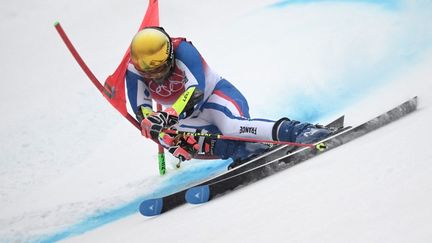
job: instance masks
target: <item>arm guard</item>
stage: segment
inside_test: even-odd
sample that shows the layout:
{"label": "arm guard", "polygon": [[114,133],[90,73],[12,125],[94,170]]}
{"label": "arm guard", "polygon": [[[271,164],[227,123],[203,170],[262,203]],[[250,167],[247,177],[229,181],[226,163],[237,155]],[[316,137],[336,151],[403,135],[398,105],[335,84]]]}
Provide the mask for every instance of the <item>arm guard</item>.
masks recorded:
{"label": "arm guard", "polygon": [[136,116],[138,121],[141,123],[141,121],[151,114],[152,112],[153,114],[153,110],[146,106],[142,105],[138,107],[137,110]]}
{"label": "arm guard", "polygon": [[172,107],[177,113],[179,117],[184,118],[185,118],[191,115],[195,110],[200,102],[203,100],[204,94],[201,90],[197,89],[197,87],[193,86],[194,87],[189,87],[177,100],[173,105]]}

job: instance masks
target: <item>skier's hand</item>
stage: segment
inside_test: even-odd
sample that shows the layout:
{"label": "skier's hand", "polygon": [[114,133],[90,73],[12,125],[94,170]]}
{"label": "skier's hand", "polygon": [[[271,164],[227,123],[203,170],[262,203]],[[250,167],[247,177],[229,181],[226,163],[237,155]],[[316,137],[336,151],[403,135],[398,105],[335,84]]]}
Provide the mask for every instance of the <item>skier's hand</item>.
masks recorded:
{"label": "skier's hand", "polygon": [[192,159],[195,154],[200,150],[200,147],[193,135],[177,135],[163,134],[163,136],[159,138],[161,145],[165,147],[174,157],[178,158],[183,161]]}
{"label": "skier's hand", "polygon": [[144,119],[141,122],[141,134],[147,138],[150,138],[154,140],[158,139],[159,135],[159,133],[163,131],[163,130],[172,126],[178,123],[178,117],[174,110],[172,109],[167,109],[167,110],[159,112],[155,112],[148,116]]}

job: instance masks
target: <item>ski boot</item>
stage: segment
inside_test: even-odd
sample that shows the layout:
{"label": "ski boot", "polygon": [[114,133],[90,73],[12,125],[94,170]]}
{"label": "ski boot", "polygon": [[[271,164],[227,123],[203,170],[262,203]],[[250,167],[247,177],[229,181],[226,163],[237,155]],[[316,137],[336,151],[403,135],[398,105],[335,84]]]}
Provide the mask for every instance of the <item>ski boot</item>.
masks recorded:
{"label": "ski boot", "polygon": [[278,141],[282,141],[299,143],[308,144],[316,142],[321,140],[331,135],[332,131],[324,126],[319,125],[315,125],[308,123],[302,123],[298,121],[291,120],[287,118],[283,118],[275,123],[273,130],[273,139]]}

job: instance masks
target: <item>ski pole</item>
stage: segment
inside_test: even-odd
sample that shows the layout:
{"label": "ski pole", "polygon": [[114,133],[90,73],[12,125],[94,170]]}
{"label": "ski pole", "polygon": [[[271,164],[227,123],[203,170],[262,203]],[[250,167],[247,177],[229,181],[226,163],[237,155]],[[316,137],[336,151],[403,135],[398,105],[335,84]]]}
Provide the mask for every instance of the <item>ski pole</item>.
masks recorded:
{"label": "ski pole", "polygon": [[239,141],[257,143],[262,143],[280,145],[287,145],[299,147],[310,147],[312,148],[318,146],[314,144],[297,143],[293,142],[281,141],[267,140],[248,138],[230,136],[219,134],[198,133],[181,131],[171,130],[164,130],[163,132],[168,134],[177,135],[188,135],[200,137],[205,137],[217,139],[228,140]]}

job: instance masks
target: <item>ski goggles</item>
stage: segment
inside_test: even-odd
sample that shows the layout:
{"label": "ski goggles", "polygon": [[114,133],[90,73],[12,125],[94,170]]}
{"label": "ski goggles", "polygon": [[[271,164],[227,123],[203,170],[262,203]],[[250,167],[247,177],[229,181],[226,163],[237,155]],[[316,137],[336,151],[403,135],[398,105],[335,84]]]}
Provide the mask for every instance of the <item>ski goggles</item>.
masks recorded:
{"label": "ski goggles", "polygon": [[168,61],[156,68],[143,70],[136,68],[144,78],[148,79],[157,80],[163,79],[168,77],[171,71],[172,66],[173,66],[171,61]]}

